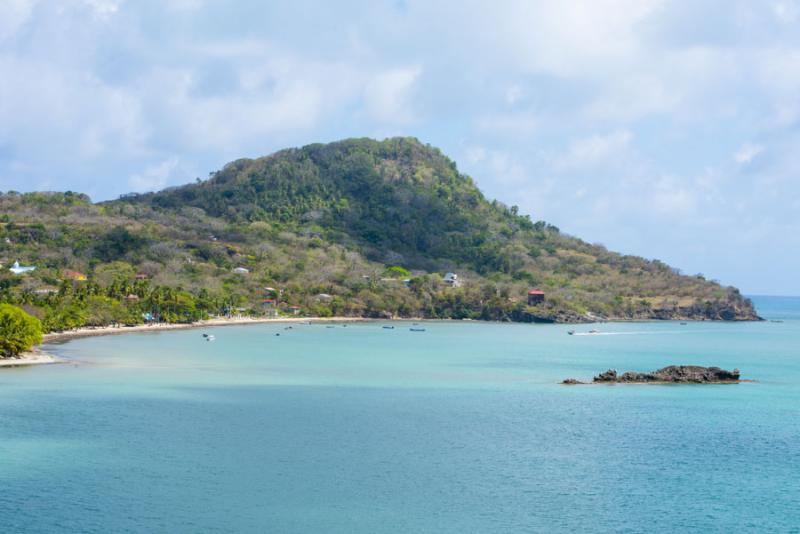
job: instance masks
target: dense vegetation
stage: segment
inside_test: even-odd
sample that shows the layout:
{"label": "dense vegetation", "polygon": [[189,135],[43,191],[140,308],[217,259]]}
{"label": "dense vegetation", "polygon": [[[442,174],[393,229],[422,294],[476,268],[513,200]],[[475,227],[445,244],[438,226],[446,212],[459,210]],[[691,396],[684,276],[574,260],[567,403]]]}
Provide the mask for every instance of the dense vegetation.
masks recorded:
{"label": "dense vegetation", "polygon": [[42,342],[42,326],[40,321],[26,313],[20,308],[6,304],[0,304],[0,357],[16,356]]}
{"label": "dense vegetation", "polygon": [[[535,320],[582,321],[603,318],[664,318],[755,319],[751,304],[735,290],[697,276],[683,276],[660,261],[620,255],[561,233],[558,228],[518,213],[518,208],[487,201],[469,177],[459,173],[455,164],[435,149],[413,139],[401,138],[380,142],[364,139],[286,150],[262,159],[234,161],[201,182],[146,195],[129,195],[112,202],[94,204],[84,195],[73,193],[0,194],[0,300],[19,305],[42,320],[47,332],[81,325],[132,324],[146,320],[191,321],[217,314],[297,313],[316,316],[416,317],[530,321]],[[546,291],[546,302],[527,307],[526,294],[534,286]],[[15,260],[38,269],[18,276],[5,269]],[[443,272],[457,272],[464,286],[451,288],[441,280]]]}

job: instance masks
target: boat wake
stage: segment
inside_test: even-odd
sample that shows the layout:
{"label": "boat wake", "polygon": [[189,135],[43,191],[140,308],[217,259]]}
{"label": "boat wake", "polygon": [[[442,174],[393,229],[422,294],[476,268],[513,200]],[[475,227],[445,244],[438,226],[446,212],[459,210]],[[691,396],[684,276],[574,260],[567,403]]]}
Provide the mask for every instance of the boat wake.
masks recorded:
{"label": "boat wake", "polygon": [[578,336],[609,336],[632,335],[662,335],[667,334],[674,335],[690,333],[696,333],[699,331],[688,331],[682,330],[680,331],[641,331],[619,332],[575,332],[569,335]]}

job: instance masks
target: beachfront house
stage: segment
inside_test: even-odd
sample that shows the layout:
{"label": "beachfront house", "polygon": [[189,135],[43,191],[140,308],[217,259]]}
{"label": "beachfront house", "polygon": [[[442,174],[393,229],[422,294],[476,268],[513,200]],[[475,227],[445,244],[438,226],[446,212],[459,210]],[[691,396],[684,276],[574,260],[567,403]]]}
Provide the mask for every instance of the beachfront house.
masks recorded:
{"label": "beachfront house", "polygon": [[443,282],[447,285],[451,287],[460,287],[461,283],[459,279],[457,274],[452,272],[447,272],[443,278]]}
{"label": "beachfront house", "polygon": [[545,300],[545,293],[541,290],[537,289],[533,289],[528,292],[527,303],[531,306],[543,303]]}
{"label": "beachfront house", "polygon": [[263,299],[262,303],[265,309],[265,315],[268,317],[278,317],[277,303],[277,299]]}
{"label": "beachfront house", "polygon": [[293,315],[299,315],[301,311],[301,307],[297,306],[291,306],[287,308],[288,312],[292,314]]}
{"label": "beachfront house", "polygon": [[34,266],[21,266],[18,261],[15,261],[13,265],[8,269],[16,275],[21,275],[35,270],[37,268]]}

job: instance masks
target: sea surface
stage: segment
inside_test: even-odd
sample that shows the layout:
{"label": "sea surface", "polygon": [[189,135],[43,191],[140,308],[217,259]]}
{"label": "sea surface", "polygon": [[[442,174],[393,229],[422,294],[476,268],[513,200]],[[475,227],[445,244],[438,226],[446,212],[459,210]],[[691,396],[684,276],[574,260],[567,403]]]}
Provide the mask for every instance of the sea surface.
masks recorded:
{"label": "sea surface", "polygon": [[[45,347],[72,363],[0,370],[0,532],[166,532],[363,533],[648,532],[800,532],[800,298],[754,298],[761,316],[780,322],[724,323],[657,322],[569,326],[458,322],[390,323],[371,322],[334,325],[253,325],[87,338]],[[651,370],[673,363],[741,368],[742,376],[758,382],[729,385],[558,385],[563,378],[589,379],[602,370]],[[571,328],[583,334],[594,327],[600,335],[566,335]],[[205,342],[202,333],[215,334],[216,341]]]}

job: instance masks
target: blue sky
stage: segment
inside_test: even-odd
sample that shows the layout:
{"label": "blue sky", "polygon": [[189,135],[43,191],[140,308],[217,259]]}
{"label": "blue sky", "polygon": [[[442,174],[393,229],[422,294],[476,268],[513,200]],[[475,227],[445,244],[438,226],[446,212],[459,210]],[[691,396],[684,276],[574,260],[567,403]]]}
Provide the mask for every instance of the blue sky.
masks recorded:
{"label": "blue sky", "polygon": [[664,260],[688,273],[701,273],[752,294],[800,294],[800,221],[800,1],[514,0],[491,2],[410,0],[346,2],[185,0],[1,0],[0,11],[0,190],[78,190],[102,201],[130,191],[153,190],[194,180],[236,158],[262,156],[281,148],[354,136],[412,135],[443,149],[487,194],[583,238],[615,250]]}

